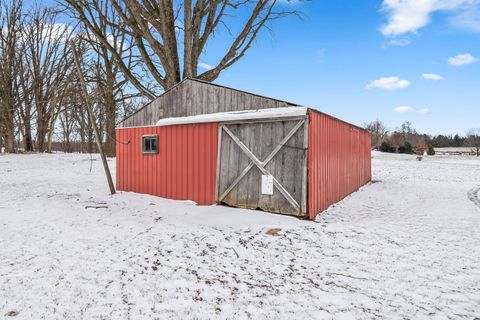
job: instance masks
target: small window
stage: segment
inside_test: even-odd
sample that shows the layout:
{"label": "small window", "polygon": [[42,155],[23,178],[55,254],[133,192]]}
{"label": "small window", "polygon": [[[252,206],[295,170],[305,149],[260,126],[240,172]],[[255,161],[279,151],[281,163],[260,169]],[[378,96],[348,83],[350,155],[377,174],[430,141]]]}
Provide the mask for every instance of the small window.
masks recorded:
{"label": "small window", "polygon": [[144,135],[146,136],[142,136],[142,153],[145,154],[157,154],[158,152],[158,135]]}

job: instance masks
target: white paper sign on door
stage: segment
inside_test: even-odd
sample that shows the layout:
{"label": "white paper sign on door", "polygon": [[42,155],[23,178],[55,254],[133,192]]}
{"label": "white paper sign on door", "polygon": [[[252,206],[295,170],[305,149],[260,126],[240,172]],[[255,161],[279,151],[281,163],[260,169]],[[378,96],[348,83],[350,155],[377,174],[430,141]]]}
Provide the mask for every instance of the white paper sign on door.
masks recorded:
{"label": "white paper sign on door", "polygon": [[274,184],[273,183],[273,176],[271,175],[262,175],[262,179],[261,190],[262,194],[267,195],[273,195],[273,188]]}

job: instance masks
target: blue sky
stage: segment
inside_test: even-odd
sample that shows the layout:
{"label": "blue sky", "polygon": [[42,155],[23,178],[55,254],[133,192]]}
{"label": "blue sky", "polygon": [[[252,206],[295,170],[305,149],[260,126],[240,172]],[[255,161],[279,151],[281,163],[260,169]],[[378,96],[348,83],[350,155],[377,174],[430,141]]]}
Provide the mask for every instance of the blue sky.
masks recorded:
{"label": "blue sky", "polygon": [[[274,22],[274,36],[265,32],[241,61],[224,72],[215,82],[221,84],[314,107],[322,111],[359,125],[377,118],[385,122],[390,129],[394,129],[405,121],[411,121],[419,131],[435,134],[465,133],[469,128],[480,127],[480,63],[475,60],[480,57],[480,0],[314,0],[306,3],[286,4],[305,13],[303,21],[293,17]],[[203,59],[205,63],[213,65],[224,44],[221,37],[210,45]]]}

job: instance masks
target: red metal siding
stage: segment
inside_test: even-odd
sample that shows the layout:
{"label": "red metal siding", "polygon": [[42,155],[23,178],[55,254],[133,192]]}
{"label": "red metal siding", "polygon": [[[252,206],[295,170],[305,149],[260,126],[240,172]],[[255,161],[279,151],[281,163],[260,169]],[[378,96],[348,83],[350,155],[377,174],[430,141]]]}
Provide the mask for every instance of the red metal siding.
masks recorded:
{"label": "red metal siding", "polygon": [[[184,200],[193,200],[199,204],[206,205],[215,203],[218,127],[217,123],[198,124],[126,128],[120,128],[116,129],[117,147],[117,159],[116,178],[118,190],[149,194],[171,199]],[[142,135],[157,134],[159,138],[159,154],[142,154],[141,143]]]}
{"label": "red metal siding", "polygon": [[309,218],[314,219],[316,215],[358,189],[371,180],[371,139],[369,133],[359,128],[321,113],[310,110],[308,165],[308,198]]}

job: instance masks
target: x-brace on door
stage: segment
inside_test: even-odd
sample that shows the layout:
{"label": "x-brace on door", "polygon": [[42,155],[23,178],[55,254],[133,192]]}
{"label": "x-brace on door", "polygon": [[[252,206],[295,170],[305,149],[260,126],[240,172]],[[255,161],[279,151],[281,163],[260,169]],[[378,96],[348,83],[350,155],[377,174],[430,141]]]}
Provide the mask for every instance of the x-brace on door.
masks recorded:
{"label": "x-brace on door", "polygon": [[217,201],[232,206],[269,211],[298,216],[306,215],[307,183],[307,172],[308,118],[297,118],[295,119],[283,119],[258,122],[222,123],[219,127],[219,156],[217,166]]}

